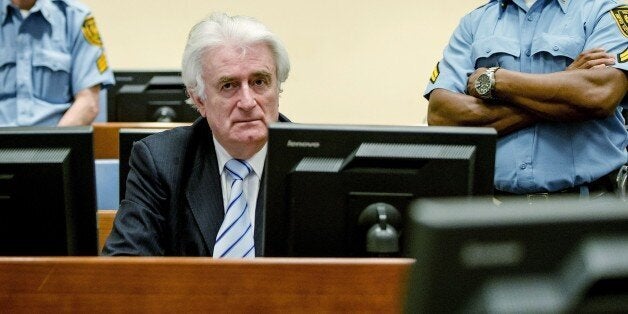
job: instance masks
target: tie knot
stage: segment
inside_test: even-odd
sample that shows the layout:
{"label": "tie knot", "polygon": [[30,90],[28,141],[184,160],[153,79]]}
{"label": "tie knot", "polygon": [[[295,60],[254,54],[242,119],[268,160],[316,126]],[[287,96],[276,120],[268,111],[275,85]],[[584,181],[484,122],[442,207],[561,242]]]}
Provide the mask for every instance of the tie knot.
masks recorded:
{"label": "tie knot", "polygon": [[244,180],[252,171],[251,167],[246,161],[237,159],[230,159],[225,165],[225,169],[230,176],[235,180]]}

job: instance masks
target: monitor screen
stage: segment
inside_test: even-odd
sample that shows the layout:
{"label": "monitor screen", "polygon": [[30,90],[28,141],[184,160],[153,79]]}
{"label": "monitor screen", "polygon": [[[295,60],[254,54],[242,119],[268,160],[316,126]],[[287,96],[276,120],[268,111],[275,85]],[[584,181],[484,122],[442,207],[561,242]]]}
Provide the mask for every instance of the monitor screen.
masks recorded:
{"label": "monitor screen", "polygon": [[108,121],[113,122],[192,122],[200,116],[197,110],[186,103],[187,96],[183,82],[179,71],[114,71],[116,85],[108,89],[107,96]]}
{"label": "monitor screen", "polygon": [[577,198],[554,198],[531,205],[523,199],[506,200],[499,206],[489,200],[449,199],[418,200],[410,206],[407,223],[409,251],[416,261],[411,270],[407,284],[406,313],[568,313],[580,312],[591,313],[628,313],[628,203],[617,200],[601,201],[581,201]]}
{"label": "monitor screen", "polygon": [[92,127],[45,128],[41,127],[10,127],[0,129],[0,255],[9,256],[45,256],[80,255],[98,255],[95,179]]}
{"label": "monitor screen", "polygon": [[365,256],[402,256],[403,226],[407,206],[413,199],[430,196],[477,195],[492,195],[495,149],[497,134],[493,128],[402,126],[376,126],[289,124],[272,124],[269,129],[265,199],[264,256],[360,257]]}

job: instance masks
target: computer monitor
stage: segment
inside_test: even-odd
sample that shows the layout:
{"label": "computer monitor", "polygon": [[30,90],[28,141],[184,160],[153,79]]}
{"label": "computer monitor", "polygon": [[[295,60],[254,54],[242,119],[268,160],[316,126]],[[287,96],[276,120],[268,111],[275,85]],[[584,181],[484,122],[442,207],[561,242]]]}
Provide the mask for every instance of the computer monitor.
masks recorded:
{"label": "computer monitor", "polygon": [[118,70],[113,72],[117,84],[107,90],[108,121],[113,122],[192,122],[201,115],[186,102],[187,97],[181,75],[179,71],[166,71],[134,70],[124,71]]}
{"label": "computer monitor", "polygon": [[123,128],[119,130],[119,199],[123,200],[125,195],[126,187],[126,182],[130,168],[129,162],[132,149],[134,143],[152,134],[164,131],[167,129],[137,128]]}
{"label": "computer monitor", "polygon": [[94,157],[92,127],[71,127],[57,128],[35,127],[0,127],[0,255],[9,256],[52,256],[75,255],[98,255],[98,250]]}
{"label": "computer monitor", "polygon": [[581,201],[577,198],[553,198],[531,205],[524,199],[505,200],[499,206],[489,200],[449,199],[418,200],[410,206],[408,224],[408,250],[416,260],[409,274],[405,307],[406,313],[621,313],[628,313],[628,203],[617,200],[599,201]]}
{"label": "computer monitor", "polygon": [[378,126],[291,124],[272,124],[269,129],[265,199],[264,256],[354,257],[371,256],[402,256],[403,228],[407,205],[414,199],[428,196],[479,195],[492,195],[493,187],[494,161],[497,132],[491,128],[408,126]]}

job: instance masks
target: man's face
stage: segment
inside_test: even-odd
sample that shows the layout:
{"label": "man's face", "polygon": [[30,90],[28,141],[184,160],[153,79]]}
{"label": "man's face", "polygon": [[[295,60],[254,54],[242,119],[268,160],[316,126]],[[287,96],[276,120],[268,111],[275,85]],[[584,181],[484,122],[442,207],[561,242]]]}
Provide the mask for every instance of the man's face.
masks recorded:
{"label": "man's face", "polygon": [[204,56],[204,75],[206,100],[195,97],[195,101],[201,115],[206,118],[214,135],[221,145],[235,158],[247,159],[262,148],[268,138],[268,125],[278,119],[278,107],[279,89],[276,77],[276,66],[270,50],[266,45],[261,43],[250,46],[244,50],[238,46],[224,46],[211,51]]}

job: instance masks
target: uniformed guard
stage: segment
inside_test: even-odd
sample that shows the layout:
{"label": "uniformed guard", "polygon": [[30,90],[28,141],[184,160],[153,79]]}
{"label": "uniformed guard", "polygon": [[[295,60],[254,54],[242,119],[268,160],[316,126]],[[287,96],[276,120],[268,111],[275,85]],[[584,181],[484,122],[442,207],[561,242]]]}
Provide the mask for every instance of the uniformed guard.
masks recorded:
{"label": "uniformed guard", "polygon": [[38,125],[51,126],[86,125],[91,123],[97,115],[99,108],[98,98],[100,90],[114,84],[113,74],[108,64],[103,44],[93,17],[86,6],[74,0],[0,0],[2,4],[0,8],[0,126],[27,126]]}
{"label": "uniformed guard", "polygon": [[627,162],[628,137],[621,111],[621,106],[628,106],[626,94],[628,87],[628,7],[614,0],[493,0],[471,12],[462,19],[444,52],[444,56],[432,72],[424,96],[429,99],[428,123],[432,125],[466,125],[495,127],[500,134],[497,146],[495,176],[496,193],[525,195],[532,198],[546,198],[556,193],[572,192],[586,196],[613,190],[610,186],[621,166]]}

